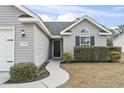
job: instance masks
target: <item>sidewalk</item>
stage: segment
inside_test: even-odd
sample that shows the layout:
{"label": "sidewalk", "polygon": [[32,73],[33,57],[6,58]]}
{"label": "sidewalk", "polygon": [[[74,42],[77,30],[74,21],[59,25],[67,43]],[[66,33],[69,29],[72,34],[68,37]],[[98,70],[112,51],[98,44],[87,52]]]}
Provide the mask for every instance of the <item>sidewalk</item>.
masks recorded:
{"label": "sidewalk", "polygon": [[61,69],[59,65],[60,65],[60,62],[57,60],[58,61],[54,60],[50,60],[50,62],[47,66],[46,68],[50,73],[50,74],[47,78],[37,81],[28,83],[14,84],[2,84],[0,87],[1,88],[54,88],[59,86],[63,84],[69,79],[69,75],[65,70]]}
{"label": "sidewalk", "polygon": [[42,82],[46,85],[48,86],[46,87],[54,88],[52,87],[57,87],[63,84],[69,79],[69,75],[66,71],[61,68],[60,68],[59,64],[60,66],[60,62],[59,61],[51,60],[50,59],[50,64],[46,67],[47,69],[50,73],[49,77],[42,80]]}

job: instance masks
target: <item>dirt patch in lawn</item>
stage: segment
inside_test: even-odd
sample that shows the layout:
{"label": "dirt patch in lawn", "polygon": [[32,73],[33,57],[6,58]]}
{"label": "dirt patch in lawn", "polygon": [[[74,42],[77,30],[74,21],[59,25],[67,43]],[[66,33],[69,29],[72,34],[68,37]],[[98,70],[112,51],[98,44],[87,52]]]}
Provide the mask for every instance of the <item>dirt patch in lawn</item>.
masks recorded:
{"label": "dirt patch in lawn", "polygon": [[64,84],[58,87],[63,88],[119,88],[124,87],[124,61],[123,63],[124,58],[123,56],[120,63],[77,63],[61,64],[61,67],[67,71],[70,75],[70,79]]}

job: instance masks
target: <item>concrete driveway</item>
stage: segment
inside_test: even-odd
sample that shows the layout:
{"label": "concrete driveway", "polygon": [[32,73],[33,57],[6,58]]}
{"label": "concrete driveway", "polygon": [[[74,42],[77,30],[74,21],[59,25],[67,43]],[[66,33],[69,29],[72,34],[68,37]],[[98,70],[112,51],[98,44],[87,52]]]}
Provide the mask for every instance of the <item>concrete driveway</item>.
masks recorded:
{"label": "concrete driveway", "polygon": [[10,76],[9,77],[9,72],[0,72],[0,86],[6,81],[8,80]]}

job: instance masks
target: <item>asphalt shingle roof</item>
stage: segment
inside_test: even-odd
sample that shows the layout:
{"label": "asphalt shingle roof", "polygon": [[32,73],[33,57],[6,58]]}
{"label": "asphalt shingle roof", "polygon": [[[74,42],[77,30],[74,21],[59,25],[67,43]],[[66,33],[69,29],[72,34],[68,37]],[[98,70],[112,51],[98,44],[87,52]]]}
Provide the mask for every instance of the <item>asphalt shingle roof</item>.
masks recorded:
{"label": "asphalt shingle roof", "polygon": [[71,25],[72,24],[75,22],[44,22],[44,23],[50,32],[51,34],[55,36],[60,35],[60,32]]}

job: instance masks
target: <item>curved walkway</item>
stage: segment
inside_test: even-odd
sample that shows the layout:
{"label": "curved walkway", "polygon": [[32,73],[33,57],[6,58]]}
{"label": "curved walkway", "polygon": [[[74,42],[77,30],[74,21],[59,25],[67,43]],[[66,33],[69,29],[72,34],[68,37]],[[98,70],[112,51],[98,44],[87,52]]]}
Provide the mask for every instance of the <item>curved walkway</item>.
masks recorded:
{"label": "curved walkway", "polygon": [[60,68],[60,61],[58,60],[50,60],[50,62],[47,66],[46,68],[50,73],[50,74],[47,78],[37,81],[28,83],[14,84],[2,84],[0,87],[0,88],[4,87],[5,88],[54,88],[59,86],[65,83],[69,78],[69,74],[64,70]]}
{"label": "curved walkway", "polygon": [[50,62],[46,68],[50,73],[49,77],[42,80],[42,82],[46,85],[48,86],[46,87],[52,87],[50,88],[57,87],[63,84],[69,79],[69,75],[66,71],[61,68],[60,67],[60,61],[58,60],[50,60]]}

